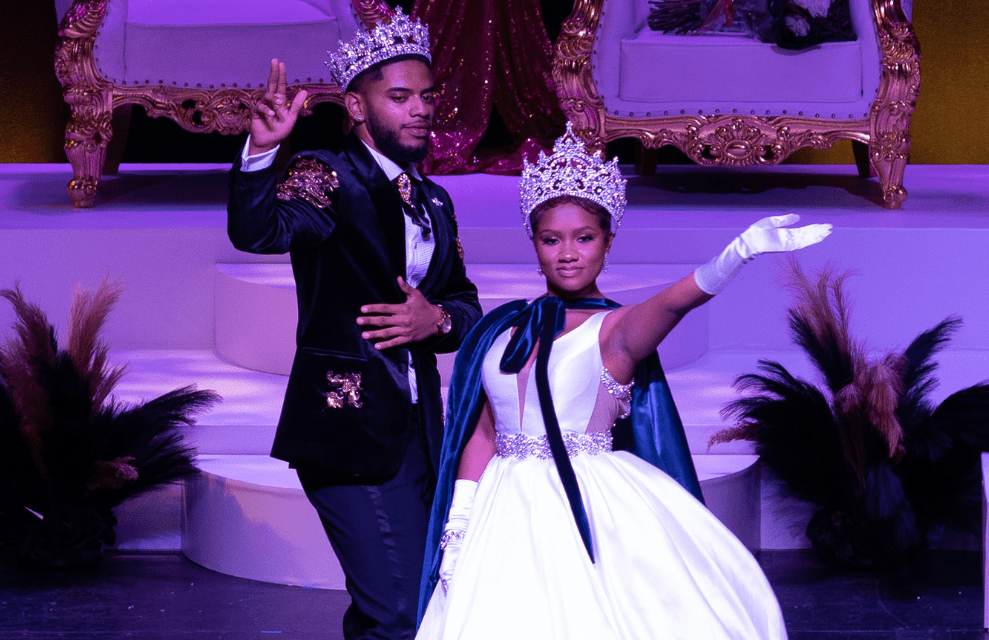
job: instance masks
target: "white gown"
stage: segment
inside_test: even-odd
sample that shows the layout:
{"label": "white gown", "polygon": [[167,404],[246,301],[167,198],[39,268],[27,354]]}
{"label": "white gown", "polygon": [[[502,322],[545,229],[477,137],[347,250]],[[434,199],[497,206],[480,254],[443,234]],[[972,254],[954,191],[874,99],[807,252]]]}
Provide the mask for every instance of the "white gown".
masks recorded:
{"label": "white gown", "polygon": [[[518,456],[519,438],[546,438],[534,376],[501,373],[498,366],[511,334],[507,330],[495,340],[483,363],[482,382],[494,412],[497,434],[509,455],[494,455],[479,481],[460,554],[448,592],[438,583],[416,638],[420,640],[635,640],[786,639],[785,625],[775,595],[753,556],[715,516],[667,474],[627,452],[581,453],[570,457],[589,519],[596,562],[592,564],[582,542],[552,457]],[[555,340],[548,368],[552,395],[563,435],[578,434],[607,431],[628,407],[627,397],[620,399],[606,390],[598,338],[605,311]],[[519,378],[526,380],[521,404]]]}

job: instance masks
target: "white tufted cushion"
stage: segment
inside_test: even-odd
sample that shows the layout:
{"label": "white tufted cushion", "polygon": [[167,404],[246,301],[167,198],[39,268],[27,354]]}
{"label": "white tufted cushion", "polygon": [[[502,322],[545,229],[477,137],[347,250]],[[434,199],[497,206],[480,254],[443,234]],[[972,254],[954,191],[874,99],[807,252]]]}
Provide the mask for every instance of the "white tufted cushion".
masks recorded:
{"label": "white tufted cushion", "polygon": [[855,102],[862,97],[862,67],[859,43],[855,42],[833,42],[799,52],[783,51],[751,38],[723,36],[684,37],[647,30],[620,43],[621,67],[619,94],[623,100],[648,103],[671,102],[701,102],[715,97],[728,103],[747,102]]}
{"label": "white tufted cushion", "polygon": [[349,39],[356,23],[348,2],[330,0],[111,0],[97,40],[96,56],[101,74],[116,84],[159,84],[208,88],[257,86],[266,79],[270,60],[275,56],[286,63],[290,82],[332,82],[324,64],[328,51],[336,48],[342,34]]}
{"label": "white tufted cushion", "polygon": [[879,86],[880,58],[869,0],[851,0],[853,26],[858,36],[858,41],[829,43],[795,53],[749,38],[724,35],[672,35],[650,30],[645,22],[649,11],[648,0],[605,0],[593,54],[594,80],[610,114],[639,117],[688,114],[739,113],[747,115],[801,115],[831,119],[865,118]]}

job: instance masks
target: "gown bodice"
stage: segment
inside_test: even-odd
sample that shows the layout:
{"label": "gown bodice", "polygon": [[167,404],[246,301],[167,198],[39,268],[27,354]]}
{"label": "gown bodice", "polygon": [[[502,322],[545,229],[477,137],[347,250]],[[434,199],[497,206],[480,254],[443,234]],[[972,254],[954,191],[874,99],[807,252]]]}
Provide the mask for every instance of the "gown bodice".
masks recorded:
{"label": "gown bodice", "polygon": [[[613,381],[603,365],[599,340],[600,330],[607,311],[592,315],[576,328],[556,338],[549,357],[548,376],[554,405],[561,431],[579,433],[605,431],[611,428],[617,419],[629,411],[630,391]],[[527,366],[519,374],[501,372],[499,364],[511,337],[510,327],[494,340],[482,363],[482,384],[493,410],[496,432],[504,434],[523,434],[533,437],[543,436],[546,432],[538,395],[533,366]]]}

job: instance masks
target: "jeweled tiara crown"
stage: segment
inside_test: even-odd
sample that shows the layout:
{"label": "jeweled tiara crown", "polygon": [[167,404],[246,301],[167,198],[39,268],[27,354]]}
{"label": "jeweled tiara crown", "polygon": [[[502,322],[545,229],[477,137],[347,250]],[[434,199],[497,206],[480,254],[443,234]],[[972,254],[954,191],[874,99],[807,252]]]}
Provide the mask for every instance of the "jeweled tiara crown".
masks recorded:
{"label": "jeweled tiara crown", "polygon": [[379,23],[371,30],[359,25],[355,38],[349,42],[342,42],[336,53],[327,51],[330,59],[326,64],[334,81],[344,90],[356,76],[373,65],[388,59],[402,55],[413,54],[423,56],[431,63],[430,44],[428,29],[418,21],[412,21],[397,7],[388,24]]}
{"label": "jeweled tiara crown", "polygon": [[568,122],[566,133],[555,141],[552,155],[547,157],[544,152],[540,152],[538,162],[534,164],[525,161],[520,186],[520,205],[526,231],[529,237],[533,237],[529,219],[532,210],[540,204],[557,196],[567,195],[585,198],[602,206],[611,214],[617,229],[624,214],[626,203],[625,189],[627,180],[621,177],[616,158],[606,163],[599,154],[590,155],[586,151],[585,143],[573,132],[572,123]]}

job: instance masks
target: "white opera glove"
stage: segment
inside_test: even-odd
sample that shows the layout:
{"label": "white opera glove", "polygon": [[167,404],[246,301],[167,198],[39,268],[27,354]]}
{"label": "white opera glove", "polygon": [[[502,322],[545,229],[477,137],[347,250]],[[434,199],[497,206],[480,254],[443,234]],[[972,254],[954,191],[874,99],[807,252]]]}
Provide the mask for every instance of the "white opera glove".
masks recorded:
{"label": "white opera glove", "polygon": [[440,547],[443,553],[439,570],[439,577],[445,593],[448,589],[452,578],[459,553],[467,527],[469,514],[472,506],[478,482],[465,479],[456,479],[447,521],[440,542]]}
{"label": "white opera glove", "polygon": [[815,224],[794,228],[784,228],[799,221],[797,213],[764,218],[756,222],[729,244],[721,254],[695,270],[694,275],[695,281],[699,288],[710,295],[718,294],[738,272],[743,265],[758,255],[764,253],[793,251],[820,242],[831,233],[832,224]]}

